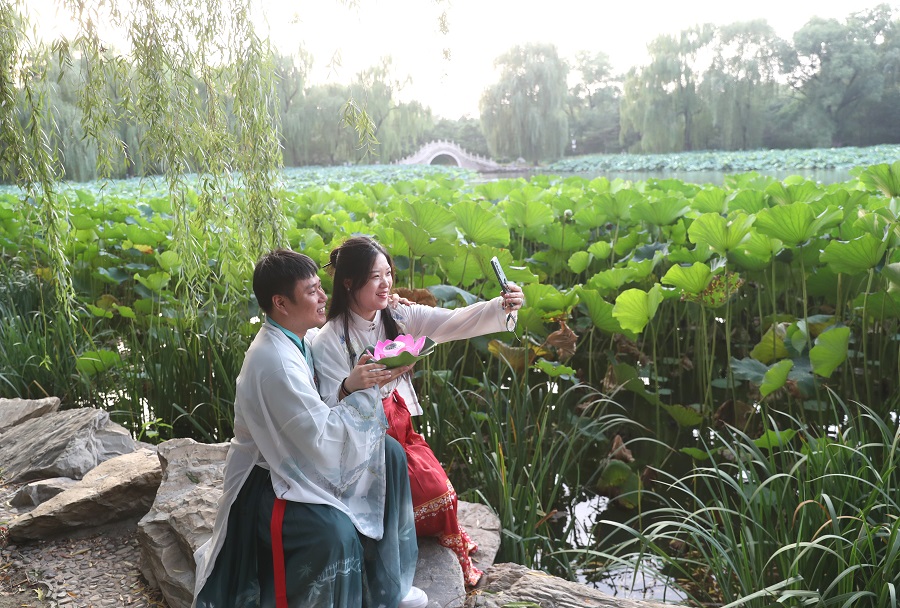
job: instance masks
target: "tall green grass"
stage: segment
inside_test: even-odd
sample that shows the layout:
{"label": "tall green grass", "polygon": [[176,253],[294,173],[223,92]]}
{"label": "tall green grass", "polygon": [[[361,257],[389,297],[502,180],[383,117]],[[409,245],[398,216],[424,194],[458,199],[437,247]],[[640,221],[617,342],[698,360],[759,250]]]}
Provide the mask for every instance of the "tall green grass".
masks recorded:
{"label": "tall green grass", "polygon": [[[8,261],[0,270],[0,396],[27,398],[60,397],[63,407],[97,407],[109,411],[114,420],[124,425],[137,437],[159,441],[175,437],[193,437],[207,442],[224,441],[231,437],[235,383],[251,336],[246,306],[209,305],[195,319],[189,320],[162,312],[130,319],[118,315],[104,319],[80,307],[70,315],[56,306],[54,292],[33,273],[29,274]],[[101,362],[94,354],[101,350],[114,355],[111,361]]]}
{"label": "tall green grass", "polygon": [[[688,475],[677,477],[657,470],[659,482],[644,498],[644,504],[657,504],[624,524],[603,520],[597,526],[626,533],[628,540],[606,550],[587,552],[580,559],[603,560],[608,564],[655,569],[661,560],[671,576],[697,604],[761,608],[770,606],[869,607],[897,607],[900,582],[900,472],[897,467],[900,436],[896,420],[887,422],[863,405],[849,406],[833,395],[834,421],[824,434],[788,416],[769,419],[769,430],[758,439],[732,428],[710,433],[702,442],[709,461],[699,461]],[[787,421],[780,428],[775,420]]]}
{"label": "tall green grass", "polygon": [[420,375],[431,377],[424,394],[426,405],[431,405],[424,431],[430,444],[447,469],[462,498],[489,505],[498,515],[503,529],[499,558],[574,578],[574,570],[559,549],[568,543],[567,538],[576,522],[568,515],[576,488],[589,482],[595,470],[586,465],[594,461],[599,469],[617,430],[634,424],[621,413],[618,406],[585,383],[565,386],[547,382],[544,376],[517,374],[499,360],[482,364],[480,377],[457,375],[465,359],[460,359],[450,375],[455,381],[445,382],[446,374],[427,372]]}

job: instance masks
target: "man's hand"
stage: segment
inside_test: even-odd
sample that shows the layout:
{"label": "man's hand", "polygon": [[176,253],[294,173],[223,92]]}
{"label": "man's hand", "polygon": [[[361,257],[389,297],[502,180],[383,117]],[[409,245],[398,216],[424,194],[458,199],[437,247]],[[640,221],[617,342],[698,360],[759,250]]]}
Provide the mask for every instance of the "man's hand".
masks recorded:
{"label": "man's hand", "polygon": [[402,298],[399,294],[393,293],[389,297],[389,306],[394,307],[398,305],[410,306],[415,303],[403,297]]}

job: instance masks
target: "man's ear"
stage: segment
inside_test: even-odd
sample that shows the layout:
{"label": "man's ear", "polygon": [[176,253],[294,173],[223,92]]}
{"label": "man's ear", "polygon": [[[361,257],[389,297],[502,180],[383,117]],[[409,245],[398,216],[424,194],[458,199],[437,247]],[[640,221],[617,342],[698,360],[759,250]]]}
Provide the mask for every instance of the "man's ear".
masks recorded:
{"label": "man's ear", "polygon": [[271,300],[272,304],[272,310],[276,310],[283,305],[284,296],[280,294],[273,295]]}

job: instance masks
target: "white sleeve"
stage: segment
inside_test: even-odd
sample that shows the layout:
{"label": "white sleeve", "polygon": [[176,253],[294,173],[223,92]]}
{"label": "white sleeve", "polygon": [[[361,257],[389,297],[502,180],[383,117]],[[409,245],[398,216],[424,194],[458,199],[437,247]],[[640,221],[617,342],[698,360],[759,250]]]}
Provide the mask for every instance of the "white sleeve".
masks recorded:
{"label": "white sleeve", "polygon": [[[407,307],[398,307],[398,317],[406,317],[399,319],[405,325],[407,331],[416,337],[427,336],[438,343],[470,338],[486,334],[507,331],[507,313],[502,306],[503,301],[501,296],[490,300],[451,310],[442,308],[415,304]],[[516,322],[517,314],[513,311],[510,323]]]}
{"label": "white sleeve", "polygon": [[320,398],[331,407],[335,407],[338,403],[338,393],[342,382],[351,372],[346,346],[340,343],[338,333],[332,330],[333,325],[329,324],[312,340],[312,351]]}
{"label": "white sleeve", "polygon": [[256,403],[258,409],[246,411],[244,421],[260,452],[274,472],[286,479],[305,477],[330,486],[330,493],[338,497],[359,480],[360,472],[380,456],[377,452],[386,426],[380,399],[376,390],[358,391],[333,408],[324,403],[310,380],[306,365],[284,361],[284,365],[270,368],[268,372],[259,371],[256,382],[246,386],[253,395],[247,395],[247,401]]}

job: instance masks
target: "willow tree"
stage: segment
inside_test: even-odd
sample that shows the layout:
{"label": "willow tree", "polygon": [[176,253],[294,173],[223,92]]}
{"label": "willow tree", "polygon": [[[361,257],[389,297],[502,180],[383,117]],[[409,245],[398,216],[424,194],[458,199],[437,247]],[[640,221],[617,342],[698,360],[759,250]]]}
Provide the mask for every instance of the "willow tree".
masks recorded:
{"label": "willow tree", "polygon": [[704,146],[706,135],[698,127],[696,120],[706,108],[698,89],[702,74],[707,69],[704,63],[705,53],[714,36],[714,27],[707,24],[686,29],[676,35],[660,35],[647,46],[651,59],[649,65],[631,70],[626,77],[621,114],[622,138],[636,137],[640,142],[638,151],[651,152],[690,150]]}
{"label": "willow tree", "polygon": [[495,64],[500,70],[500,80],[484,91],[480,101],[480,113],[482,125],[492,156],[513,159],[521,157],[533,163],[561,158],[568,138],[568,125],[566,113],[568,66],[558,55],[554,45],[533,44],[516,47],[496,60]]}
{"label": "willow tree", "polygon": [[779,79],[782,79],[781,58],[788,44],[776,35],[773,28],[763,19],[747,22],[740,22],[719,28],[711,45],[714,51],[712,63],[709,69],[704,75],[701,90],[712,115],[712,123],[718,135],[717,148],[746,150],[763,147],[767,128],[770,122],[770,107],[779,92]]}
{"label": "willow tree", "polygon": [[619,141],[619,107],[622,82],[620,77],[614,75],[612,66],[609,56],[601,52],[594,53],[580,52],[576,54],[575,71],[579,78],[568,92],[567,112],[572,139],[571,154],[585,154],[618,152],[620,148]]}
{"label": "willow tree", "polygon": [[[62,177],[50,75],[54,68],[66,70],[80,83],[74,103],[80,115],[80,130],[95,149],[98,176],[110,176],[117,163],[133,163],[139,155],[145,165],[161,168],[164,173],[174,217],[173,248],[181,257],[185,309],[204,303],[208,285],[246,278],[260,252],[284,243],[284,218],[275,196],[276,176],[281,166],[273,55],[268,43],[255,32],[250,0],[59,0],[59,9],[70,13],[79,30],[73,38],[53,41],[52,48],[29,25],[25,1],[1,0],[0,9],[0,169],[6,179],[14,179],[39,206],[39,225],[62,302],[70,302],[71,290],[65,257],[67,198],[57,195],[57,181]],[[218,260],[212,266],[198,240],[200,234],[217,235]],[[126,142],[122,135],[131,124],[144,125],[137,142]],[[198,173],[196,197],[191,192],[184,175]],[[25,101],[26,117],[19,117],[20,99]],[[222,281],[209,281],[212,272]],[[223,214],[221,201],[228,201]]]}

